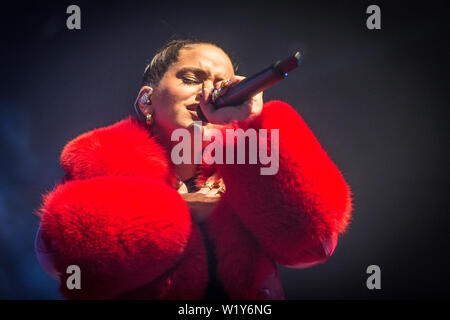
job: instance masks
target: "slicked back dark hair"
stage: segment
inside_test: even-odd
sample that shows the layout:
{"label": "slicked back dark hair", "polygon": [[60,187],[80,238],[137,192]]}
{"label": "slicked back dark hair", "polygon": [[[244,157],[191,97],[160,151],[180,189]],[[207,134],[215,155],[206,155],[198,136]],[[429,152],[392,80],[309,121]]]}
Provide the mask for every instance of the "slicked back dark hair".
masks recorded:
{"label": "slicked back dark hair", "polygon": [[[178,39],[174,40],[171,40],[164,45],[155,55],[147,65],[144,72],[141,86],[158,86],[165,73],[172,64],[178,61],[179,53],[181,49],[193,44],[208,44],[219,48],[227,54],[231,61],[235,72],[237,73],[238,67],[231,55],[218,45],[212,42],[198,39]],[[139,107],[137,101],[134,107],[139,119],[144,117]]]}
{"label": "slicked back dark hair", "polygon": [[178,61],[179,52],[182,48],[187,47],[192,44],[207,44],[212,45],[219,48],[223,51],[229,56],[231,61],[233,65],[234,71],[237,72],[237,66],[234,62],[230,55],[222,48],[218,45],[214,43],[208,41],[196,39],[181,39],[177,40],[172,40],[165,44],[156,54],[151,61],[147,65],[144,72],[142,81],[142,85],[151,85],[158,86],[160,81],[170,66],[174,63]]}

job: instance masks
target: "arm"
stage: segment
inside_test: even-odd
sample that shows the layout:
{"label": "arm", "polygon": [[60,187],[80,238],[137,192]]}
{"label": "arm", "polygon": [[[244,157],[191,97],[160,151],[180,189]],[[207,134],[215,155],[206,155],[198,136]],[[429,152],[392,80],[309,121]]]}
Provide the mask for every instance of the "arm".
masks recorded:
{"label": "arm", "polygon": [[[155,180],[138,177],[99,177],[90,179],[67,182],[44,197],[44,202],[39,212],[41,218],[40,237],[43,242],[48,244],[47,248],[50,253],[52,267],[59,275],[61,293],[67,298],[88,299],[109,299],[150,282],[160,276],[183,258],[191,233],[192,226],[188,208],[176,191]],[[78,265],[81,270],[81,290],[68,290],[66,286],[66,268],[71,265]]]}
{"label": "arm", "polygon": [[[325,261],[331,254],[336,246],[338,234],[344,232],[350,218],[351,205],[350,190],[339,171],[329,158],[307,125],[293,108],[281,101],[273,101],[266,104],[260,114],[248,120],[239,122],[237,126],[243,129],[279,129],[279,168],[275,175],[261,175],[262,164],[216,165],[225,182],[227,189],[226,199],[238,214],[246,228],[251,231],[265,249],[282,265],[300,268],[308,267]],[[234,140],[225,142],[236,148]]]}
{"label": "arm", "polygon": [[[151,282],[177,263],[185,256],[194,230],[188,208],[179,194],[167,184],[169,169],[161,149],[147,136],[147,132],[136,126],[132,121],[126,120],[106,128],[97,129],[82,135],[68,143],[61,156],[61,165],[66,172],[66,176],[58,186],[44,197],[42,206],[38,211],[41,221],[36,243],[38,258],[48,272],[60,281],[60,290],[66,298],[99,299],[108,299]],[[78,265],[81,270],[81,290],[68,290],[66,286],[66,270],[69,265]]]}

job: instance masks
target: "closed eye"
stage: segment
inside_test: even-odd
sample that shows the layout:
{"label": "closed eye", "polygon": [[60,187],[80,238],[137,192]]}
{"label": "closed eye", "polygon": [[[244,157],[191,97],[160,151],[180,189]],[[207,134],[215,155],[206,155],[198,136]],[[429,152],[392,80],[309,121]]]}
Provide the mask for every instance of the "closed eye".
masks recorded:
{"label": "closed eye", "polygon": [[185,77],[182,77],[182,79],[183,83],[190,84],[199,84],[203,82],[203,81],[198,79]]}

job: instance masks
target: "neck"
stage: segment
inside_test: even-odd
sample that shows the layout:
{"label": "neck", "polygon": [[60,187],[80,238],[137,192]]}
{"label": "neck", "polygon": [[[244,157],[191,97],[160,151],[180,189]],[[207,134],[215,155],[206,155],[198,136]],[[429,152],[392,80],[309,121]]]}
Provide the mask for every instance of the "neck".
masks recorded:
{"label": "neck", "polygon": [[[162,130],[158,130],[158,127],[154,124],[152,130],[152,135],[156,137],[158,141],[165,149],[167,151],[168,159],[170,159],[171,150],[175,145],[179,143],[178,141],[171,141],[171,137]],[[178,179],[182,181],[185,181],[195,176],[197,171],[197,165],[192,162],[191,160],[191,164],[183,164],[175,165],[175,173]],[[192,149],[191,155],[193,151]],[[192,159],[193,161],[193,156]]]}

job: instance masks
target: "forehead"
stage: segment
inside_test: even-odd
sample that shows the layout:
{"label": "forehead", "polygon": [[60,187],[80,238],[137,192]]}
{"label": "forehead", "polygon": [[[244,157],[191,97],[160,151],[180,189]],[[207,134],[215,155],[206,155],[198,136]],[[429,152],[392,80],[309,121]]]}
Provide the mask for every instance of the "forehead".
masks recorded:
{"label": "forehead", "polygon": [[179,69],[189,67],[199,68],[210,74],[214,77],[226,79],[234,75],[234,70],[230,59],[226,53],[219,48],[212,45],[204,44],[194,44],[180,50],[178,60],[173,66],[174,68]]}

